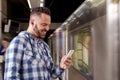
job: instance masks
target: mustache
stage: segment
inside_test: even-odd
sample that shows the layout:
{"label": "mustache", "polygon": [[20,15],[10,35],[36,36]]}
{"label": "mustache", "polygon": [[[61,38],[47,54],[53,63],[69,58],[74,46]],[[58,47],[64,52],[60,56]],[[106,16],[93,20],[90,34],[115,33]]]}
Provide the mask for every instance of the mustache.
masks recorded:
{"label": "mustache", "polygon": [[43,30],[41,31],[47,32],[47,30]]}

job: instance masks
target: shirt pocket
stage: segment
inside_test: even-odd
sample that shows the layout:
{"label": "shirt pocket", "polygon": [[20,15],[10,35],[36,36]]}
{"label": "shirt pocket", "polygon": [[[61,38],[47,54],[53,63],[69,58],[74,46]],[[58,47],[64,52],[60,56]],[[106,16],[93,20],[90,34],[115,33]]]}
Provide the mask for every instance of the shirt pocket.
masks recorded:
{"label": "shirt pocket", "polygon": [[39,57],[36,57],[40,55],[39,54],[35,55],[33,54],[36,54],[31,51],[25,51],[24,58],[24,60],[25,64],[32,65],[40,65],[40,66],[45,64],[43,60]]}

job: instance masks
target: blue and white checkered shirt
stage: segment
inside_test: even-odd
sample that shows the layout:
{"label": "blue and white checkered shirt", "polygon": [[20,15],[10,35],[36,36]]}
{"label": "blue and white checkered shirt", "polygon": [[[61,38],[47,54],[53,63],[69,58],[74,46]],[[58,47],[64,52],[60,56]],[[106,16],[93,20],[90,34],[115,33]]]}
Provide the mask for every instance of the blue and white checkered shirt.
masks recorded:
{"label": "blue and white checkered shirt", "polygon": [[17,37],[16,37],[12,40],[6,52],[5,70],[4,76],[4,80],[52,80],[52,76],[54,78],[62,76],[60,75],[65,71],[58,66],[59,65],[54,65],[52,58],[50,54],[50,50],[47,44],[42,40],[37,41],[33,36],[26,31],[21,32]]}

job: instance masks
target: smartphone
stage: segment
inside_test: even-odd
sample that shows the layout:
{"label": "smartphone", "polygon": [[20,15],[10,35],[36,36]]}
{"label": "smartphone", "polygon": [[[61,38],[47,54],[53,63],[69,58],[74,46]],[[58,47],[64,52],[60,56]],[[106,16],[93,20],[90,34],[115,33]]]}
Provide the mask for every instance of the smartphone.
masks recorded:
{"label": "smartphone", "polygon": [[67,55],[68,56],[72,56],[72,55],[74,52],[74,50],[70,50]]}

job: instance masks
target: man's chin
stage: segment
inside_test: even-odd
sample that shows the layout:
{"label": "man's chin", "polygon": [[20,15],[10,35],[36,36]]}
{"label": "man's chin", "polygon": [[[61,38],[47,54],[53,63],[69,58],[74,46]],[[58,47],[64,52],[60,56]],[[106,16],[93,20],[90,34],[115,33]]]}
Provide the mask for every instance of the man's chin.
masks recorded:
{"label": "man's chin", "polygon": [[35,36],[39,39],[44,39],[46,37],[44,36]]}
{"label": "man's chin", "polygon": [[41,39],[44,39],[46,37],[44,36],[40,36]]}

